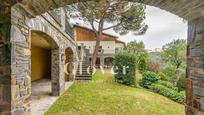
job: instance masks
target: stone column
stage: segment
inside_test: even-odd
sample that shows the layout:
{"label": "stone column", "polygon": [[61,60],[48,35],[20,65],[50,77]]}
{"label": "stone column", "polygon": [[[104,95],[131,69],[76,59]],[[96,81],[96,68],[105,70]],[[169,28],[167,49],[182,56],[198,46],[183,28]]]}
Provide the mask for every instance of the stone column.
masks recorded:
{"label": "stone column", "polygon": [[61,61],[62,61],[61,58],[60,50],[58,49],[53,49],[52,52],[52,67],[51,71],[52,87],[52,95],[54,96],[58,96],[62,94],[64,90],[65,79],[64,76],[65,75],[63,69],[64,71],[63,67],[64,67]]}
{"label": "stone column", "polygon": [[102,54],[100,57],[100,66],[104,67],[104,58]]}
{"label": "stone column", "polygon": [[188,22],[188,47],[187,56],[187,85],[186,92],[187,96],[186,103],[186,114],[189,115],[204,115],[204,17]]}

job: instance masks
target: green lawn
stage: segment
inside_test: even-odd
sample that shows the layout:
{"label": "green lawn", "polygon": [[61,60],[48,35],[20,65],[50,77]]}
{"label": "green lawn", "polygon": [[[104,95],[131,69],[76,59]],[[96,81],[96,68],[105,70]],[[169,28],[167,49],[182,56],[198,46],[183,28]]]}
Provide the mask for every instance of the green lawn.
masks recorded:
{"label": "green lawn", "polygon": [[75,82],[57,101],[48,111],[45,115],[184,115],[184,106],[175,102],[174,102],[169,99],[162,96],[146,90],[141,88],[134,88],[118,84],[114,82],[113,75],[107,72],[103,75],[99,70],[93,77],[93,81],[87,82]]}

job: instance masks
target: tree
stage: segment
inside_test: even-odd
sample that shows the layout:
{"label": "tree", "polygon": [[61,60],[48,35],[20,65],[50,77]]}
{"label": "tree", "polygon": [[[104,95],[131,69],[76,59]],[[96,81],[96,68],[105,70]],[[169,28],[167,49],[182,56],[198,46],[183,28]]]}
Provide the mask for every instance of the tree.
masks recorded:
{"label": "tree", "polygon": [[[145,6],[141,4],[134,2],[135,3],[122,0],[102,0],[98,1],[95,1],[81,2],[68,6],[67,7],[67,11],[72,19],[79,19],[90,25],[94,32],[96,37],[96,43],[95,48],[92,59],[92,65],[94,66],[96,62],[99,47],[103,32],[107,30],[112,29],[117,33],[121,34],[122,35],[132,32],[137,35],[143,34],[147,31],[148,26],[143,22],[145,18],[145,14],[144,9],[145,11]],[[106,25],[107,22],[110,26],[108,28]]]}
{"label": "tree", "polygon": [[176,67],[175,76],[176,74],[176,79],[174,85],[176,86],[179,80],[181,75],[181,71],[180,69],[181,67],[185,67],[186,57],[186,48],[187,44],[186,40],[182,39],[178,39],[173,41],[172,42],[167,44],[163,46],[163,52],[162,57],[164,61],[173,65]]}
{"label": "tree", "polygon": [[143,42],[141,41],[142,42],[138,42],[135,40],[136,41],[132,41],[128,43],[125,49],[127,51],[134,54],[136,57],[136,62],[138,67],[140,71],[144,71],[145,70],[147,66],[148,54],[147,49],[146,51],[145,46]]}

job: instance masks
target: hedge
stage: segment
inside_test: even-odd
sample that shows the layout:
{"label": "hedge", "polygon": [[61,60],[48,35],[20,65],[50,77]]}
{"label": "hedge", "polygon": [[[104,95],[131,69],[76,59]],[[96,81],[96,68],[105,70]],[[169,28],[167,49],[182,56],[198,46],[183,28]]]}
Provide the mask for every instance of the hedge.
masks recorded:
{"label": "hedge", "polygon": [[147,71],[142,74],[142,78],[140,82],[140,85],[145,88],[149,88],[149,86],[150,86],[154,83],[158,82],[159,78],[159,77],[156,73],[149,71]]}
{"label": "hedge", "polygon": [[178,102],[179,103],[183,104],[185,100],[185,94],[184,93],[180,93],[176,91],[166,87],[167,86],[164,86],[160,84],[153,84],[149,87],[153,92],[158,93],[173,100],[174,101]]}
{"label": "hedge", "polygon": [[[114,63],[115,69],[115,80],[119,83],[127,85],[135,85],[135,76],[136,72],[135,74],[136,66],[136,58],[134,54],[126,52],[122,51],[124,52],[120,52],[115,55]],[[125,74],[123,70],[124,66],[126,68],[126,72]]]}
{"label": "hedge", "polygon": [[171,82],[165,81],[161,81],[161,80],[157,83],[167,87],[168,88],[172,89],[173,90],[178,91],[178,87],[175,87]]}

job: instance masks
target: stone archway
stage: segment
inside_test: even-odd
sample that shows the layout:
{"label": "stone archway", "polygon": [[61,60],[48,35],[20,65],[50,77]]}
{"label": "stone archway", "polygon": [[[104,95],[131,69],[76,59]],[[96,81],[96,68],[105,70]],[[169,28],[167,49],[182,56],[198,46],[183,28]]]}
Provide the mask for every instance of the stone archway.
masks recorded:
{"label": "stone archway", "polygon": [[[29,41],[29,34],[30,36],[29,28],[25,23],[27,19],[30,19],[36,16],[46,12],[49,10],[61,7],[79,1],[73,0],[24,0],[14,1],[6,0],[1,2],[0,7],[1,5],[0,19],[4,19],[0,21],[0,61],[0,87],[1,91],[0,96],[0,109],[2,114],[11,113],[13,110],[13,114],[18,113],[29,113],[29,109],[24,106],[17,107],[17,103],[20,103],[17,99],[19,95],[25,100],[29,100],[29,87],[25,87],[21,89],[16,91],[20,84],[21,85],[29,86],[30,81],[28,76],[30,75],[30,55],[29,44],[23,44]],[[187,84],[187,90],[186,113],[190,115],[191,114],[203,114],[204,108],[204,86],[203,88],[204,66],[204,40],[203,42],[204,36],[204,12],[204,1],[202,0],[129,0],[132,1],[137,2],[161,8],[185,19],[189,22],[188,37],[188,51],[187,55],[188,59],[187,76],[188,79]],[[21,7],[17,10],[12,10],[13,5]],[[59,51],[55,51],[55,55],[58,55]],[[60,67],[55,70],[60,71]],[[89,1],[87,0],[80,0],[83,1]],[[61,56],[56,56],[59,58]]]}
{"label": "stone archway", "polygon": [[[54,40],[50,36],[43,32],[37,31],[31,31],[31,77],[30,75],[31,83],[31,108],[33,108],[31,111],[32,114],[35,114],[40,113],[40,109],[42,109],[43,105],[41,104],[46,104],[46,102],[52,102],[53,95],[59,92],[55,90],[51,87],[58,87],[53,85],[59,85],[54,83],[53,82],[56,75],[57,77],[57,73],[52,68],[59,66],[58,63],[54,62],[52,62],[52,52],[57,49],[59,49],[59,47]],[[40,103],[42,107],[39,106],[39,102]]]}

